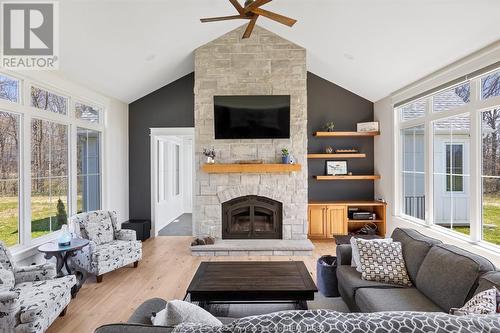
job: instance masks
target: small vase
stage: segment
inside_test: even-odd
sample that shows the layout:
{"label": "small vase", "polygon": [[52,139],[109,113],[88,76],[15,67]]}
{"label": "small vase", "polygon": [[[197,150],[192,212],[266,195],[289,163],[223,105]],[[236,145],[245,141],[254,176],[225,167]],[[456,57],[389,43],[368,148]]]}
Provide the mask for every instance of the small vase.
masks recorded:
{"label": "small vase", "polygon": [[282,156],[282,164],[290,164],[290,156],[288,155],[284,156]]}
{"label": "small vase", "polygon": [[58,245],[62,247],[68,246],[72,243],[71,242],[72,237],[70,231],[69,233],[68,225],[64,224],[61,229],[61,233],[59,237],[58,238]]}

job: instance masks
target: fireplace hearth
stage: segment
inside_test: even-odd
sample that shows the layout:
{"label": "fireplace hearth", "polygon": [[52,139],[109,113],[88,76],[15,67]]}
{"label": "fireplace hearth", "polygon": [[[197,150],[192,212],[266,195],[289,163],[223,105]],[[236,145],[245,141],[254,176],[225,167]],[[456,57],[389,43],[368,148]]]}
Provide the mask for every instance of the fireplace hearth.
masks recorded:
{"label": "fireplace hearth", "polygon": [[222,239],[282,239],[282,203],[265,197],[249,195],[241,197],[222,203]]}

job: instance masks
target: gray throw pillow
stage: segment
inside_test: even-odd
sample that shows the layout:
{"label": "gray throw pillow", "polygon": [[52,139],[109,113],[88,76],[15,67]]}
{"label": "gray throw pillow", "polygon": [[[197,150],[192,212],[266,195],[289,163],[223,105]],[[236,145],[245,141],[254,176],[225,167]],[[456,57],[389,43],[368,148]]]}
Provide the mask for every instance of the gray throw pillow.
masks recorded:
{"label": "gray throw pillow", "polygon": [[111,218],[107,218],[97,223],[88,223],[85,227],[89,240],[94,241],[97,245],[108,243],[114,240],[114,230],[112,226]]}
{"label": "gray throw pillow", "polygon": [[177,300],[173,300],[168,302],[166,308],[166,315],[164,316],[166,319],[166,323],[160,323],[164,326],[176,326],[182,323],[193,323],[211,326],[222,326],[222,322],[215,317],[207,311],[198,306],[184,301]]}
{"label": "gray throw pillow", "polygon": [[[352,254],[351,267],[355,267],[358,272],[361,273],[362,271],[361,267],[360,258],[358,247],[356,241],[357,238],[354,235],[350,240],[351,247],[352,251]],[[386,238],[384,239],[375,239],[367,240],[365,241],[386,242],[393,242],[392,238]]]}
{"label": "gray throw pillow", "polygon": [[357,246],[360,254],[360,258],[362,273],[362,279],[372,281],[401,285],[410,287],[412,285],[407,272],[403,256],[401,243],[397,242],[378,242],[368,241],[361,239],[356,239]]}

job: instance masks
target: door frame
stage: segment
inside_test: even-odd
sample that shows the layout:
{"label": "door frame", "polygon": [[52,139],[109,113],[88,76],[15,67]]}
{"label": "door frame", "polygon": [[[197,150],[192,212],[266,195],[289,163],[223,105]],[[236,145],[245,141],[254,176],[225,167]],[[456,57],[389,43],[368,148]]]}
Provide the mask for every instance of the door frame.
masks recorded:
{"label": "door frame", "polygon": [[[188,137],[192,139],[193,147],[193,162],[194,160],[194,139],[195,133],[194,128],[187,127],[183,128],[150,128],[150,180],[151,184],[150,188],[151,218],[151,230],[153,237],[156,237],[161,228],[158,227],[156,223],[156,206],[158,191],[158,158],[157,154],[158,148],[157,142],[159,137],[170,136]],[[195,170],[193,165],[192,174],[192,195],[194,195],[194,184]],[[192,223],[194,227],[194,218]]]}

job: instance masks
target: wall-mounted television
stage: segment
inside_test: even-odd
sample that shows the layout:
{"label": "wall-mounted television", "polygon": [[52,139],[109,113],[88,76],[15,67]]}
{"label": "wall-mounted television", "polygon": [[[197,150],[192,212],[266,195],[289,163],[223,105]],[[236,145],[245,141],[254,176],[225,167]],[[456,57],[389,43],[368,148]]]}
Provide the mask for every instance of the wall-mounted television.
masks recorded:
{"label": "wall-mounted television", "polygon": [[290,95],[247,95],[245,96],[214,96],[214,107],[215,139],[285,139],[290,137]]}

